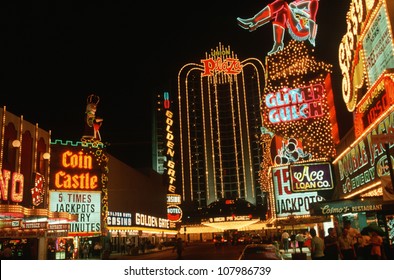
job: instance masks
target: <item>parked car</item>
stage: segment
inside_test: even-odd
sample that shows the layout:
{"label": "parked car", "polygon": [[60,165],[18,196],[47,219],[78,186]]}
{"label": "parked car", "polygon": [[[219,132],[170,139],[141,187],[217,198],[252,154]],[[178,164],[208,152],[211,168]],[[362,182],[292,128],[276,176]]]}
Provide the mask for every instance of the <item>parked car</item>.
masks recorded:
{"label": "parked car", "polygon": [[275,245],[271,244],[249,244],[244,247],[244,248],[239,258],[239,260],[284,260],[284,259],[282,255]]}

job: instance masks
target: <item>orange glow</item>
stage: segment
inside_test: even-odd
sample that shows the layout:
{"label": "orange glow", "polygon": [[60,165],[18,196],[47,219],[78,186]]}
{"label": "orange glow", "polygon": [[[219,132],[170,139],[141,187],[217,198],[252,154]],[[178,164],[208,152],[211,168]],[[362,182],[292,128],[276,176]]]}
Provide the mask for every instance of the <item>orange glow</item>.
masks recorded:
{"label": "orange glow", "polygon": [[[0,175],[0,199],[4,201],[8,201],[10,195],[10,200],[17,203],[22,202],[23,198],[24,186],[24,178],[23,174],[15,172],[13,172],[11,177],[11,172],[8,170],[3,169],[3,171]],[[9,191],[9,182],[11,178],[12,176],[10,194]]]}
{"label": "orange glow", "polygon": [[62,154],[62,166],[66,168],[71,168],[88,169],[92,169],[92,157],[84,154],[81,150],[78,154],[75,154],[70,151],[67,151]]}
{"label": "orange glow", "polygon": [[98,177],[95,175],[90,175],[90,173],[83,173],[72,175],[66,173],[66,172],[62,171],[58,171],[55,175],[55,187],[58,189],[63,189],[86,190],[93,190],[97,188],[98,186],[97,181],[98,183]]}
{"label": "orange glow", "polygon": [[242,67],[239,60],[237,59],[231,58],[227,58],[223,60],[220,56],[216,61],[212,58],[206,59],[201,60],[204,66],[204,70],[203,74],[201,74],[202,77],[207,76],[213,76],[217,72],[222,72],[226,74],[232,74],[236,75],[240,73],[242,71]]}

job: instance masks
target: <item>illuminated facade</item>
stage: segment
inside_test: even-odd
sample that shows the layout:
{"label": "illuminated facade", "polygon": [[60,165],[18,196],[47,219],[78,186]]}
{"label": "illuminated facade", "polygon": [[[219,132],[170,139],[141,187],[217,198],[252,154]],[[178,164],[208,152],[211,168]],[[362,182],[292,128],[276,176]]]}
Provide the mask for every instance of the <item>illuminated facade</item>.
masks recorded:
{"label": "illuminated facade", "polygon": [[108,157],[104,149],[104,145],[101,143],[94,144],[86,142],[80,142],[74,143],[70,141],[65,142],[57,140],[51,143],[52,156],[51,161],[51,172],[49,186],[50,210],[56,212],[61,212],[63,211],[74,214],[78,214],[78,220],[70,224],[69,236],[101,236],[105,231],[106,214],[108,207],[108,187],[107,183],[108,179]]}
{"label": "illuminated facade", "polygon": [[343,37],[340,45],[338,58],[342,73],[342,96],[349,112],[353,112],[354,128],[346,134],[337,148],[338,154],[333,162],[333,166],[336,174],[336,186],[333,201],[315,203],[312,210],[315,215],[326,214],[336,214],[336,218],[340,221],[347,219],[351,221],[353,227],[361,229],[373,223],[383,229],[387,241],[384,245],[388,259],[394,259],[393,249],[394,241],[393,225],[394,219],[394,193],[392,185],[394,178],[393,164],[394,98],[394,42],[393,38],[394,6],[394,0],[364,0],[358,1],[352,0],[350,5],[346,20],[347,26],[347,32]]}
{"label": "illuminated facade", "polygon": [[75,221],[77,217],[65,210],[53,212],[49,208],[49,199],[48,188],[50,173],[51,150],[50,143],[51,133],[38,127],[38,124],[33,124],[7,111],[5,107],[0,109],[0,165],[0,240],[2,248],[10,246],[15,259],[47,259],[47,239],[54,237],[64,237],[68,235],[69,221]]}
{"label": "illuminated facade", "polygon": [[167,214],[168,218],[171,222],[171,228],[175,228],[177,222],[180,222],[182,218],[183,212],[179,205],[182,203],[181,197],[176,187],[176,167],[177,169],[175,158],[177,151],[175,131],[176,127],[174,122],[175,116],[173,110],[173,99],[168,91],[165,91],[156,95],[154,107],[155,109],[153,119],[154,119],[152,135],[152,157],[153,169],[157,171],[160,174],[164,174],[164,180],[167,187]]}
{"label": "illuminated facade", "polygon": [[353,142],[349,145],[342,145],[341,152],[334,161],[338,174],[338,188],[336,197],[348,199],[363,196],[382,196],[384,192],[381,181],[382,177],[391,176],[386,152],[392,153],[391,134],[394,127],[393,119],[394,105],[394,42],[393,38],[394,0],[373,0],[369,1],[352,1],[347,17],[348,32],[344,35],[339,50],[339,61],[343,76],[342,84],[343,92],[343,99],[349,111],[354,113],[354,133],[350,134],[346,143]]}
{"label": "illuminated facade", "polygon": [[339,137],[331,83],[331,65],[316,60],[313,56],[311,50],[306,47],[305,43],[292,40],[282,51],[267,57],[267,81],[263,96],[261,111],[264,123],[262,131],[261,141],[263,148],[263,157],[272,159],[263,161],[261,172],[261,180],[262,188],[270,193],[270,209],[268,217],[275,219],[276,225],[287,225],[290,221],[289,216],[297,218],[293,221],[297,225],[322,222],[326,219],[310,218],[309,208],[310,204],[331,199],[334,187],[333,172],[331,166],[331,161],[336,155],[335,145],[339,142]]}
{"label": "illuminated facade", "polygon": [[166,160],[165,152],[166,142],[166,135],[165,110],[169,109],[173,101],[169,97],[169,92],[161,92],[155,95],[153,107],[154,109],[153,113],[152,138],[152,168],[160,174],[164,173],[165,169],[164,165]]}
{"label": "illuminated facade", "polygon": [[251,58],[241,61],[230,48],[220,45],[207,53],[200,63],[190,63],[183,66],[178,75],[178,97],[179,115],[177,119],[179,123],[179,131],[176,136],[179,143],[176,172],[176,184],[185,205],[191,204],[199,208],[203,208],[221,199],[233,199],[240,198],[254,205],[263,205],[263,198],[258,180],[261,160],[259,137],[262,124],[260,111],[261,93],[264,86],[264,67],[259,59]]}

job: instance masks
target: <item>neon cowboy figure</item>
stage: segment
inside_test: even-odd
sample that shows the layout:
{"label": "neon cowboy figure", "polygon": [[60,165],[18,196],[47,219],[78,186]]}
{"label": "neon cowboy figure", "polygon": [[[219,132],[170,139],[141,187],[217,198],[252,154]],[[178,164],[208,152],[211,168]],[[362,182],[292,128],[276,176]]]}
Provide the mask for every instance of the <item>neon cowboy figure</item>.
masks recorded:
{"label": "neon cowboy figure", "polygon": [[269,55],[279,51],[283,50],[283,40],[286,26],[292,38],[299,41],[308,40],[315,47],[315,40],[317,32],[316,16],[319,4],[318,0],[295,0],[289,4],[283,0],[276,0],[266,6],[253,17],[251,18],[243,19],[238,17],[237,20],[239,26],[250,31],[254,31],[259,27],[271,21],[272,21],[274,40],[274,45],[272,49],[268,54]]}

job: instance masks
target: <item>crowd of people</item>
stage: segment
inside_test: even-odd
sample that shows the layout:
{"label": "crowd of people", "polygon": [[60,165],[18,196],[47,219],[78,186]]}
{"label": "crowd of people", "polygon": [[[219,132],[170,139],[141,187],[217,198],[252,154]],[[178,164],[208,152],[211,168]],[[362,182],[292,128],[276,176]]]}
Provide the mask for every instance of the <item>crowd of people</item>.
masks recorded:
{"label": "crowd of people", "polygon": [[294,249],[295,253],[298,244],[299,253],[303,253],[303,247],[309,248],[312,260],[357,260],[355,259],[375,260],[386,259],[383,247],[383,238],[380,231],[376,228],[368,227],[361,231],[361,232],[351,226],[351,221],[345,220],[342,228],[337,226],[328,228],[327,235],[321,237],[317,235],[316,229],[312,228],[308,231],[301,232],[303,231],[289,233],[286,231],[281,232],[281,240],[283,251],[288,253],[291,244]]}

